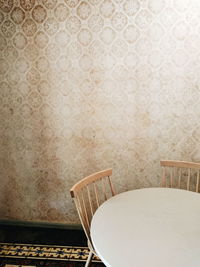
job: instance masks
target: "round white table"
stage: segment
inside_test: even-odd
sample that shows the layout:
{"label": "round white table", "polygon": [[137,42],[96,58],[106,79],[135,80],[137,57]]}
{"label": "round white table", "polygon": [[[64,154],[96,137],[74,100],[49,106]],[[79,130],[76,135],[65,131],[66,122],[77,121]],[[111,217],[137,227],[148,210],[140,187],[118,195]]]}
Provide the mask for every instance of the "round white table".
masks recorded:
{"label": "round white table", "polygon": [[145,188],[126,192],[116,195],[105,202],[98,208],[93,217],[91,225],[91,236],[95,250],[106,266],[117,267],[196,267],[200,267],[200,194],[184,190],[164,188]]}

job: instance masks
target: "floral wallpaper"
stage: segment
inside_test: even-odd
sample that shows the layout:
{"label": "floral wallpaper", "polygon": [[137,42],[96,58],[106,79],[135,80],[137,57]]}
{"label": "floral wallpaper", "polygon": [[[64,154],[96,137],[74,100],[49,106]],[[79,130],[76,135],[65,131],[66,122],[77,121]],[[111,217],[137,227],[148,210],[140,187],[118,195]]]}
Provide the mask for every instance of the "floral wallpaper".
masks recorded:
{"label": "floral wallpaper", "polygon": [[117,187],[122,190],[159,185],[161,170],[159,164],[160,159],[200,160],[200,126],[199,122],[200,110],[200,2],[196,0],[43,0],[0,0],[0,185],[0,219],[70,223],[79,223],[74,204],[70,197],[69,191],[72,185],[86,175],[107,168],[113,168],[113,179]]}

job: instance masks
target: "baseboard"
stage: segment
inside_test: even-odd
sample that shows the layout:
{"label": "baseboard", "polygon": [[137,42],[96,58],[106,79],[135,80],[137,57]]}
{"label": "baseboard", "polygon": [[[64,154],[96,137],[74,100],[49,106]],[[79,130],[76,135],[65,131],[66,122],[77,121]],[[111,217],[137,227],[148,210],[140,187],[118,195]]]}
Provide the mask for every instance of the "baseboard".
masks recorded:
{"label": "baseboard", "polygon": [[0,227],[4,225],[5,226],[19,226],[24,227],[47,228],[58,229],[75,230],[82,230],[82,228],[81,224],[72,224],[56,223],[44,222],[26,221],[12,220],[0,219]]}

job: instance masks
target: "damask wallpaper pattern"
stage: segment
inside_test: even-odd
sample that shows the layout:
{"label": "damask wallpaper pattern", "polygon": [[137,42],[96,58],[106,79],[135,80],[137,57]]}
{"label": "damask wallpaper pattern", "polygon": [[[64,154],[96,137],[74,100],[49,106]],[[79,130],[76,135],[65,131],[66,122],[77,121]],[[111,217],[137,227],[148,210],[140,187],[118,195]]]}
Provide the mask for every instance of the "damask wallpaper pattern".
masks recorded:
{"label": "damask wallpaper pattern", "polygon": [[74,223],[79,222],[74,205],[69,194],[70,187],[81,178],[88,174],[112,166],[114,180],[120,190],[159,185],[160,170],[159,163],[160,159],[199,160],[200,126],[199,122],[200,110],[200,52],[200,2],[195,0],[41,0],[0,0],[0,185],[0,219],[6,219]]}

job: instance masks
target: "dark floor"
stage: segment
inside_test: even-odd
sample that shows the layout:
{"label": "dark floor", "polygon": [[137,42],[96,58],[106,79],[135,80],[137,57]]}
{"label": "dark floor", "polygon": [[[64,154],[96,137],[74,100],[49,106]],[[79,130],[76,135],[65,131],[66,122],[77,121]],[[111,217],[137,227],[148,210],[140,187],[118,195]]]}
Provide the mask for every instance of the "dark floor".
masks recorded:
{"label": "dark floor", "polygon": [[50,245],[71,246],[87,246],[87,241],[83,230],[64,229],[42,227],[24,226],[16,225],[18,226],[2,224],[0,226],[0,243],[9,243],[32,244]]}
{"label": "dark floor", "polygon": [[[32,226],[28,225],[27,226],[19,225],[10,225],[2,223],[0,225],[0,267],[6,266],[6,264],[22,266],[27,265],[25,266],[47,267],[83,267],[89,253],[87,246],[87,241],[83,230],[79,229],[68,229],[64,228]],[[102,267],[104,266],[96,256],[93,261],[92,267]]]}

